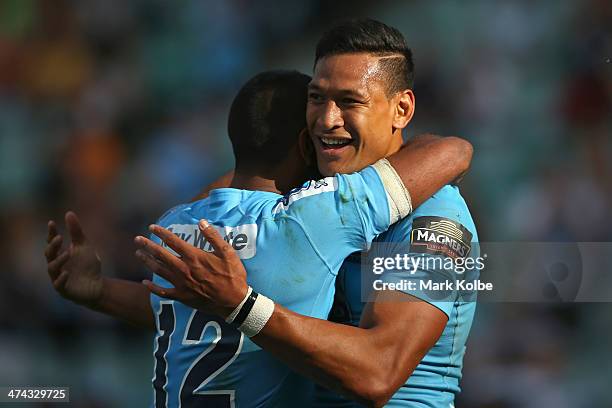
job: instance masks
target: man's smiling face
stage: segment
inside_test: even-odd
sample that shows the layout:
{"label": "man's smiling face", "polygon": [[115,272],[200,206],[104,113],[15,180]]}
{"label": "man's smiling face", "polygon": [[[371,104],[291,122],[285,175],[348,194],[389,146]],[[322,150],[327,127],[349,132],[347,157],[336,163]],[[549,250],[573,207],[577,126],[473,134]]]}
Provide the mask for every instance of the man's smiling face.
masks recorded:
{"label": "man's smiling face", "polygon": [[398,150],[402,145],[401,129],[395,126],[399,96],[387,96],[386,77],[379,64],[379,57],[366,53],[350,53],[324,57],[317,62],[312,80],[309,86],[307,110],[307,125],[315,148],[319,170],[324,176],[357,171]]}

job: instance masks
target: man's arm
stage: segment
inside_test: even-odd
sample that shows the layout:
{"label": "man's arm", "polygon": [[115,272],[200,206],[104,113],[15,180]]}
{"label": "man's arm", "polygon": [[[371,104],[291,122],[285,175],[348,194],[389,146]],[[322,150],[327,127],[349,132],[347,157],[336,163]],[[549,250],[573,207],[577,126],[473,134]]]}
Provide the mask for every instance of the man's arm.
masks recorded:
{"label": "man's arm", "polygon": [[141,284],[126,280],[109,278],[101,276],[101,261],[97,255],[94,247],[90,244],[82,230],[78,217],[72,212],[67,212],[65,216],[65,223],[71,239],[70,245],[62,251],[63,237],[58,233],[55,221],[49,221],[48,228],[47,246],[45,253],[47,260],[48,272],[55,290],[63,297],[76,303],[123,320],[137,326],[154,329],[155,321],[149,300],[150,294]]}
{"label": "man's arm", "polygon": [[[441,136],[429,133],[424,133],[411,138],[406,141],[404,145],[405,147],[412,146],[416,146],[432,142],[441,138]],[[468,168],[467,167],[466,170],[450,183],[457,186],[461,182],[463,178],[468,172]],[[471,149],[471,146],[466,146],[466,149]],[[469,162],[467,164],[469,167]]]}
{"label": "man's arm", "polygon": [[[123,279],[115,279],[102,276],[100,272],[100,262],[93,247],[89,244],[83,232],[76,214],[68,211],[65,216],[66,225],[71,237],[71,246],[67,249],[60,252],[64,239],[58,234],[57,227],[54,221],[49,221],[48,228],[47,247],[45,251],[48,267],[48,272],[55,290],[63,297],[88,308],[123,320],[133,325],[151,329],[155,329],[155,320],[150,304],[150,293],[142,284]],[[231,170],[207,186],[195,197],[191,201],[199,200],[207,197],[211,190],[219,188],[229,187],[235,171]]]}
{"label": "man's arm", "polygon": [[[389,157],[391,163],[403,180],[406,187],[411,194],[414,206],[417,206],[428,198],[443,185],[461,177],[466,173],[470,166],[473,150],[472,145],[464,139],[453,137],[442,137],[431,134],[421,134],[406,142],[400,151]],[[214,189],[227,187],[231,184],[234,174],[234,170],[230,170],[206,187],[190,201],[200,200],[207,197],[210,191]],[[429,180],[428,184],[424,184],[423,180]]]}
{"label": "man's arm", "polygon": [[424,143],[428,143],[439,139],[443,136],[436,135],[431,133],[424,133],[408,139],[404,144],[404,146],[414,146],[419,145]]}
{"label": "man's arm", "polygon": [[156,329],[156,324],[150,302],[150,291],[142,291],[142,285],[138,283],[123,279],[107,278],[103,277],[103,293],[97,304],[89,306],[90,309],[115,317],[135,326],[150,329]]}
{"label": "man's arm", "polygon": [[[368,406],[383,406],[412,373],[415,368],[443,332],[448,318],[443,312],[427,303],[398,292],[385,293],[385,300],[366,304],[359,327],[351,326],[303,316],[276,304],[272,316],[259,334],[251,338],[255,343],[274,355],[296,371],[324,386]],[[396,297],[389,302],[391,296]]]}
{"label": "man's arm", "polygon": [[412,201],[412,206],[416,208],[430,197],[443,186],[451,182],[466,173],[471,163],[473,148],[471,144],[465,140],[457,137],[451,137],[437,138],[432,135],[425,135],[421,140],[407,144],[398,151],[387,158],[409,193]]}
{"label": "man's arm", "polygon": [[[418,206],[444,185],[463,176],[469,168],[473,151],[472,145],[464,139],[453,137],[442,137],[431,134],[421,134],[410,140],[399,151],[388,158],[400,176],[411,195],[414,207]],[[230,170],[206,187],[190,201],[200,200],[207,197],[211,190],[227,187],[231,184],[234,174],[234,170]],[[425,179],[429,183],[423,183]]]}

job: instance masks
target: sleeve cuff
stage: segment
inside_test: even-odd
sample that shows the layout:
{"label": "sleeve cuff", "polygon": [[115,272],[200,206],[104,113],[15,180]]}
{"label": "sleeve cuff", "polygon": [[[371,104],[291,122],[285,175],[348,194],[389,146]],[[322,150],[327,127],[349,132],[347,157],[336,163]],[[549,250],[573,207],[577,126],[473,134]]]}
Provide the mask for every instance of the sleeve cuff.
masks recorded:
{"label": "sleeve cuff", "polygon": [[405,217],[412,212],[413,209],[410,195],[401,179],[395,170],[388,161],[387,159],[381,159],[372,165],[379,175],[381,179],[387,195],[387,200],[389,205],[390,221],[390,225]]}

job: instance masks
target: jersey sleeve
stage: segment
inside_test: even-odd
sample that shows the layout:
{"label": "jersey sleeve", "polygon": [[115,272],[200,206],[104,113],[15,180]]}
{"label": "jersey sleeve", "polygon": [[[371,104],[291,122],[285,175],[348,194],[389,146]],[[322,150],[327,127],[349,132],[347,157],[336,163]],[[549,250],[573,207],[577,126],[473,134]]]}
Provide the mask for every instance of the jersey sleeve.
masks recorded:
{"label": "jersey sleeve", "polygon": [[[371,261],[374,266],[374,258],[385,259],[392,257],[400,262],[389,262],[392,267],[384,271],[380,277],[380,281],[395,286],[386,286],[387,289],[399,290],[429,303],[443,311],[449,318],[456,302],[475,301],[475,293],[467,283],[476,280],[483,265],[480,256],[476,230],[468,210],[456,187],[446,186],[426,202],[394,229],[395,234],[374,250]],[[377,261],[382,265],[384,261]]]}
{"label": "jersey sleeve", "polygon": [[[307,182],[302,188],[293,190],[275,205],[272,211],[276,217],[289,217],[299,222],[306,233],[317,246],[330,246],[341,245],[350,248],[352,252],[366,249],[375,237],[388,229],[390,225],[401,217],[405,217],[411,209],[407,192],[397,175],[393,178],[394,171],[389,175],[390,165],[384,167],[378,163],[353,174],[341,174],[316,181]],[[400,203],[399,209],[396,202]]]}

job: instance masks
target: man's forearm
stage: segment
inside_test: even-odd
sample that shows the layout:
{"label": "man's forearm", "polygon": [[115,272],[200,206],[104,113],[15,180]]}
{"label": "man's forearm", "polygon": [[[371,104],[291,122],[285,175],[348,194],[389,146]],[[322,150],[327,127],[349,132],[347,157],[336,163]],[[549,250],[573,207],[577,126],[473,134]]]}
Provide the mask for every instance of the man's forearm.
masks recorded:
{"label": "man's forearm", "polygon": [[446,326],[447,318],[442,311],[428,303],[396,291],[386,291],[381,293],[365,306],[359,328],[313,318],[294,313],[277,304],[271,317],[263,328],[252,340],[296,371],[308,377],[323,386],[369,406],[383,406],[407,379],[428,351],[436,342]]}
{"label": "man's forearm", "polygon": [[415,208],[424,202],[443,186],[452,182],[467,171],[471,161],[473,149],[470,143],[457,137],[450,137],[438,138],[433,135],[425,135],[415,142],[406,144],[397,152],[387,158],[401,179],[412,199],[412,204]]}
{"label": "man's forearm", "polygon": [[376,351],[376,335],[370,335],[366,329],[334,323],[297,314],[277,304],[274,313],[262,331],[252,338],[255,343],[278,358],[294,370],[322,385],[366,405],[371,405],[376,398],[378,384],[374,382],[365,382],[364,378],[383,379],[385,373],[379,373],[379,363],[376,358],[364,357],[370,355],[368,351]]}
{"label": "man's forearm", "polygon": [[410,147],[420,146],[424,144],[433,142],[442,139],[442,136],[429,133],[423,133],[409,139],[404,143],[404,147]]}
{"label": "man's forearm", "polygon": [[155,329],[155,321],[152,309],[150,303],[150,293],[145,286],[139,283],[121,279],[108,278],[104,278],[102,294],[100,300],[93,305],[86,305],[91,309],[123,320],[133,325],[145,328]]}

